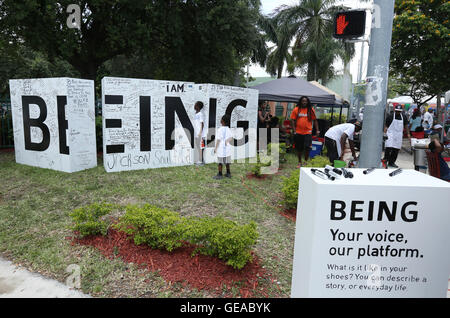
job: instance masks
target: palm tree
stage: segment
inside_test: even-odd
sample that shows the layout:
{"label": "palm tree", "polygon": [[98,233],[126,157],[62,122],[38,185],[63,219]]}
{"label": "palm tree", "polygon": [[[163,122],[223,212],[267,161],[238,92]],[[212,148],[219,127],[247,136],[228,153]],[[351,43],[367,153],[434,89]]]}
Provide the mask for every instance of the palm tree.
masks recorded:
{"label": "palm tree", "polygon": [[337,57],[341,57],[345,64],[348,64],[354,53],[354,48],[353,44],[346,43],[332,39],[333,29],[333,19],[336,12],[345,8],[344,7],[335,5],[336,0],[301,0],[298,5],[280,7],[277,11],[275,17],[279,25],[290,25],[290,35],[295,37],[295,41],[290,68],[291,72],[294,68],[306,68],[306,72],[308,81],[321,79],[323,84],[331,79],[334,75],[333,63]]}
{"label": "palm tree", "polygon": [[274,17],[265,17],[260,21],[260,26],[266,35],[266,39],[275,44],[269,49],[266,64],[266,70],[269,74],[278,78],[281,78],[285,62],[291,63],[292,55],[289,53],[291,41],[295,34],[295,27],[277,19]]}

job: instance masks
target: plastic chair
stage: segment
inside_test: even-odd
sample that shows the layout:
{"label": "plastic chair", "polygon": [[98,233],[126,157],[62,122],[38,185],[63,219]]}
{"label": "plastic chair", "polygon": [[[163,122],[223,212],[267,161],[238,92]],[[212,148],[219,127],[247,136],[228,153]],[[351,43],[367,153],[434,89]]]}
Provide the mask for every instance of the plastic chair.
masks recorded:
{"label": "plastic chair", "polygon": [[410,133],[413,138],[420,139],[424,139],[425,132],[423,131],[419,132],[412,132]]}
{"label": "plastic chair", "polygon": [[428,150],[425,151],[427,159],[429,175],[440,179],[440,171],[438,155],[437,153],[434,153]]}

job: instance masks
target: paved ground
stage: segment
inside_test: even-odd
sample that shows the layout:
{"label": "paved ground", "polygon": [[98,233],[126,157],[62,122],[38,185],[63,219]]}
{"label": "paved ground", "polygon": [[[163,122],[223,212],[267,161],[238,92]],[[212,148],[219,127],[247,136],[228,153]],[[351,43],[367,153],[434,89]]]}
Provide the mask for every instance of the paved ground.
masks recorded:
{"label": "paved ground", "polygon": [[[19,268],[10,262],[1,258],[0,259],[0,298],[79,298],[90,297],[57,281],[46,278],[42,276]],[[401,150],[396,163],[400,168],[407,169],[414,169],[414,160],[413,155],[404,150]],[[450,298],[450,279],[449,281],[449,290],[447,294],[447,298]],[[405,149],[409,150],[408,144],[405,144]],[[422,172],[426,173],[426,169]]]}
{"label": "paved ground", "polygon": [[0,258],[0,298],[84,298],[89,296],[84,294],[57,281],[46,278],[42,276],[17,267],[9,261]]}

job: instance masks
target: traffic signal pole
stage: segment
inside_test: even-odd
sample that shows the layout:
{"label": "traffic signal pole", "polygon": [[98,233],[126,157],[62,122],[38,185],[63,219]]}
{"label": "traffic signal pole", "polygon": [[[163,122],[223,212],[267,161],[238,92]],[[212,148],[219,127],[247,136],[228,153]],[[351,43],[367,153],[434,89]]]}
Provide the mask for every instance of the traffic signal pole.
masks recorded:
{"label": "traffic signal pole", "polygon": [[387,93],[390,53],[394,12],[394,0],[374,0],[368,61],[366,81],[367,83],[363,125],[361,140],[360,156],[358,166],[364,168],[380,167],[382,151],[384,120],[387,98]]}

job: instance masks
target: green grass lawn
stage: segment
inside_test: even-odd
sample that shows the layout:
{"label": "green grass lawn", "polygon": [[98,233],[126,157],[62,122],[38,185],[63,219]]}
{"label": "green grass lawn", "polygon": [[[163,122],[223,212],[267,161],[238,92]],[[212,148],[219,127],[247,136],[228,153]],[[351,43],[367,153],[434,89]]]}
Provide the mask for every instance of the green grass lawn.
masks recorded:
{"label": "green grass lawn", "polygon": [[[71,174],[17,164],[13,153],[0,153],[0,253],[7,258],[32,270],[64,282],[69,275],[65,270],[70,263],[81,266],[81,288],[83,292],[100,297],[209,297],[208,291],[198,291],[180,284],[168,284],[158,274],[139,269],[118,259],[111,260],[104,257],[93,247],[73,246],[67,238],[74,235],[68,228],[72,223],[69,213],[75,208],[98,202],[116,203],[122,205],[147,203],[174,211],[186,216],[223,216],[242,224],[256,221],[259,237],[255,250],[265,268],[277,282],[262,278],[260,284],[268,289],[271,297],[289,297],[290,292],[295,226],[294,222],[280,215],[275,207],[281,204],[282,196],[281,191],[282,175],[288,176],[298,163],[295,155],[287,154],[287,163],[283,164],[280,173],[263,180],[248,179],[244,178],[251,168],[250,163],[236,163],[231,165],[232,179],[212,180],[217,171],[217,164],[210,164],[202,167],[190,166],[111,173],[105,173],[101,156],[96,168]],[[250,190],[242,184],[242,177]]]}

